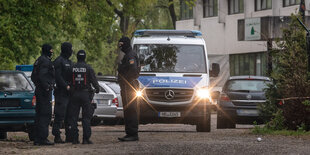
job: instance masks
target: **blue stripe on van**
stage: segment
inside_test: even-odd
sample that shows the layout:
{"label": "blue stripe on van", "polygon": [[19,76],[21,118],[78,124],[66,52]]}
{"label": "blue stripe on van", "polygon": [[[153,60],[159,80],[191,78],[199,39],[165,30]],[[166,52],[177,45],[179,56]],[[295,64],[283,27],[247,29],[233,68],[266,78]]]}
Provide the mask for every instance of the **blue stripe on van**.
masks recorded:
{"label": "blue stripe on van", "polygon": [[139,80],[145,87],[162,87],[181,88],[192,88],[196,86],[202,78],[200,77],[165,77],[147,76],[141,76],[140,75]]}

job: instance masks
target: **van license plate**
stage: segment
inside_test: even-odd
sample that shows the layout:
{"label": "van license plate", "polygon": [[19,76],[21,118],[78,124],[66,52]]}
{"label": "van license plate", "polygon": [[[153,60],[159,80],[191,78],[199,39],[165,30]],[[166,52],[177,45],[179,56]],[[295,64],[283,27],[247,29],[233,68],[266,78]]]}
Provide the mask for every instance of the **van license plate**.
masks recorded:
{"label": "van license plate", "polygon": [[181,112],[159,112],[159,117],[181,117]]}

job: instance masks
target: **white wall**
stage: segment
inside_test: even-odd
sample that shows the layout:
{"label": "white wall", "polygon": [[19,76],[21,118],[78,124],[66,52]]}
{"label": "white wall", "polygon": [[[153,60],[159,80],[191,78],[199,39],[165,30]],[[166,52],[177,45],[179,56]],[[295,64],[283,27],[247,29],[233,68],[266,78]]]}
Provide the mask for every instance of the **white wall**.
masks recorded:
{"label": "white wall", "polygon": [[[219,17],[213,17],[198,19],[202,17],[202,0],[197,0],[196,5],[194,8],[194,19],[178,21],[177,20],[176,29],[193,29],[201,31],[206,42],[208,47],[208,53],[212,55],[222,55],[229,54],[246,53],[266,51],[267,50],[266,41],[238,41],[237,26],[238,28],[238,19],[269,16],[275,15],[276,16],[290,16],[291,13],[295,13],[299,6],[300,5],[296,5],[292,6],[283,8],[282,0],[273,0],[273,9],[259,11],[255,11],[254,5],[255,1],[253,0],[245,0],[245,13],[230,15],[228,15],[228,9],[227,0],[219,0]],[[306,0],[306,7],[309,6],[307,10],[310,10],[310,4],[310,0]],[[305,12],[308,14],[308,11]]]}

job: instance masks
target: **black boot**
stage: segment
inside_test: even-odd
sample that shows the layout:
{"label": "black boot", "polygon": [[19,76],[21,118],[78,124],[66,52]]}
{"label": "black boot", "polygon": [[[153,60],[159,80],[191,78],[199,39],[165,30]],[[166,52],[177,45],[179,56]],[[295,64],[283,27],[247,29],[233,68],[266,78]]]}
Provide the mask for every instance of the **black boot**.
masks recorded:
{"label": "black boot", "polygon": [[138,136],[133,136],[127,135],[125,136],[117,139],[120,141],[138,141],[139,140]]}
{"label": "black boot", "polygon": [[93,142],[88,139],[84,139],[82,144],[93,144]]}
{"label": "black boot", "polygon": [[60,136],[55,136],[54,141],[54,143],[65,143],[61,138]]}
{"label": "black boot", "polygon": [[77,139],[79,138],[73,138],[72,140],[72,144],[79,144],[81,142]]}
{"label": "black boot", "polygon": [[37,144],[39,145],[53,145],[55,144],[51,142],[48,140],[44,140],[46,141],[42,141]]}
{"label": "black boot", "polygon": [[66,143],[72,143],[73,142],[72,138],[70,138],[66,137],[65,142]]}

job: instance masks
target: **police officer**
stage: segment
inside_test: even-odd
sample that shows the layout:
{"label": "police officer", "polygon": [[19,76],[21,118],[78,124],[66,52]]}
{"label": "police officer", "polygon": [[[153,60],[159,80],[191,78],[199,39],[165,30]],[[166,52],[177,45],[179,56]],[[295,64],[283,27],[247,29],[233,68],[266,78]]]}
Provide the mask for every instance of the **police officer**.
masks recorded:
{"label": "police officer", "polygon": [[121,90],[122,101],[124,108],[124,115],[125,127],[126,135],[121,138],[117,138],[121,141],[135,141],[139,140],[138,135],[138,116],[137,107],[136,92],[139,88],[139,84],[137,80],[139,76],[140,70],[137,54],[133,52],[130,44],[130,40],[128,37],[124,37],[119,40],[119,47],[125,54],[120,63],[118,67],[118,78]]}
{"label": "police officer", "polygon": [[70,98],[69,97],[70,84],[69,82],[72,77],[70,76],[72,62],[68,59],[71,57],[73,51],[72,48],[72,44],[68,42],[64,42],[61,46],[61,54],[54,60],[56,82],[56,88],[54,93],[55,97],[55,101],[54,112],[55,116],[52,130],[52,134],[55,136],[54,141],[56,143],[64,143],[64,142],[61,138],[61,133],[60,129],[62,125],[62,124],[64,120],[65,127],[66,141],[68,142],[72,142],[72,139],[69,134],[66,113]]}
{"label": "police officer", "polygon": [[31,78],[35,85],[36,105],[35,126],[36,134],[34,142],[34,145],[52,145],[55,144],[51,142],[47,139],[49,131],[49,125],[51,121],[52,109],[52,91],[55,84],[54,66],[51,60],[51,57],[53,53],[52,46],[45,43],[42,47],[42,53],[40,57],[36,60],[34,64],[34,68],[32,73]]}
{"label": "police officer", "polygon": [[71,128],[71,133],[73,140],[73,144],[79,144],[78,136],[79,138],[77,125],[80,109],[82,107],[82,116],[83,136],[83,144],[93,144],[90,140],[91,132],[91,126],[90,122],[93,115],[94,110],[91,104],[91,101],[93,96],[92,89],[92,85],[98,94],[99,90],[99,85],[97,80],[95,76],[94,70],[85,62],[86,54],[84,50],[79,50],[77,56],[78,62],[72,66],[71,75],[72,79],[71,80],[71,87],[72,91],[71,102],[69,106],[69,124]]}

